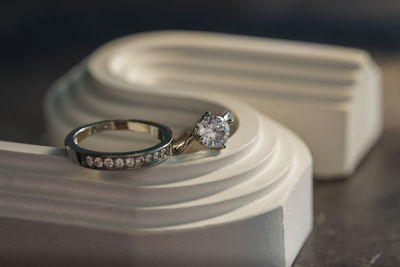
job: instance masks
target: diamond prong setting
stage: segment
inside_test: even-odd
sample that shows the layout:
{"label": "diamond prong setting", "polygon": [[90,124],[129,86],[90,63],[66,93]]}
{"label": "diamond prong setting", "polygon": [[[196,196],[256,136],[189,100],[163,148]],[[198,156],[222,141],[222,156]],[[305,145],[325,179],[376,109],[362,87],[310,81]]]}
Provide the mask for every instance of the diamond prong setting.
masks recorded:
{"label": "diamond prong setting", "polygon": [[218,150],[226,148],[226,143],[228,138],[230,134],[230,127],[229,120],[225,120],[222,116],[215,115],[210,113],[211,112],[206,112],[196,124],[193,130],[193,134],[195,138],[199,141],[199,143],[209,148],[214,149],[218,149]]}

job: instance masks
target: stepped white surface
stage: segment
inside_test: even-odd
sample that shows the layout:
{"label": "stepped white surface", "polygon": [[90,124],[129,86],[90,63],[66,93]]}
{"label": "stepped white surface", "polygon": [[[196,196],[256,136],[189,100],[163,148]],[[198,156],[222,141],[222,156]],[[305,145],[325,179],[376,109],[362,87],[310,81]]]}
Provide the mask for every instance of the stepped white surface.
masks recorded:
{"label": "stepped white surface", "polygon": [[[142,54],[136,54],[137,58],[124,54],[135,39],[127,38],[105,45],[58,81],[47,95],[45,110],[51,142],[61,147],[65,136],[74,127],[101,119],[128,118],[155,120],[170,126],[178,134],[193,124],[204,111],[219,112],[228,109],[235,113],[238,124],[223,151],[201,150],[173,157],[164,163],[151,168],[130,171],[112,172],[85,169],[69,161],[62,148],[37,146],[0,141],[0,235],[7,242],[0,242],[3,260],[71,266],[71,262],[82,265],[93,264],[97,266],[249,266],[290,266],[312,228],[312,160],[307,147],[293,133],[254,109],[234,98],[216,91],[195,91],[142,83],[125,77],[142,76],[140,68],[136,68]],[[127,137],[116,140],[106,135],[93,141],[92,145],[100,149],[108,149],[108,144],[122,148],[132,145],[132,140]],[[136,144],[143,145],[150,140],[138,140]]]}
{"label": "stepped white surface", "polygon": [[[118,40],[102,48],[97,58],[90,61],[95,65],[104,60],[110,61],[110,73],[122,81],[131,84],[153,86],[172,91],[194,91],[205,94],[218,92],[239,99],[290,128],[304,140],[312,152],[314,160],[314,172],[320,178],[348,177],[378,138],[382,129],[381,82],[379,69],[367,53],[363,50],[333,46],[221,34],[178,31],[166,31],[140,34]],[[116,50],[111,59],[105,51]]]}

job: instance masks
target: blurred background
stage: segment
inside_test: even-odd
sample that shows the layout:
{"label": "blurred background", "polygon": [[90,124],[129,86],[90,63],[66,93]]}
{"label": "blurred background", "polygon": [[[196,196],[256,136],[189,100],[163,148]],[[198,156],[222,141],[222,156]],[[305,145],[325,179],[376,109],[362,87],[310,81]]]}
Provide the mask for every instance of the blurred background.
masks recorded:
{"label": "blurred background", "polygon": [[129,34],[146,31],[168,29],[187,29],[230,33],[307,41],[357,47],[367,49],[379,58],[383,55],[397,50],[400,46],[400,2],[395,0],[376,1],[372,0],[334,1],[315,1],[311,0],[293,1],[259,1],[255,0],[213,1],[155,1],[145,0],[83,1],[15,0],[17,1],[2,1],[0,11],[0,55],[0,83],[2,95],[0,99],[1,118],[4,126],[0,132],[0,140],[5,140],[40,144],[44,126],[42,111],[42,102],[44,94],[52,82],[102,44],[115,38]]}
{"label": "blurred background", "polygon": [[1,95],[0,99],[1,121],[0,140],[41,144],[45,129],[42,107],[45,92],[54,81],[103,43],[124,35],[153,30],[180,29],[210,31],[314,42],[356,47],[368,50],[384,72],[385,130],[381,140],[361,165],[360,169],[347,182],[325,183],[315,183],[315,229],[296,261],[295,266],[333,266],[395,266],[400,264],[400,216],[399,212],[400,200],[398,196],[400,191],[399,173],[400,145],[399,139],[400,129],[399,117],[400,81],[400,0],[377,0],[329,1],[301,0],[262,1],[250,0],[189,1],[185,0],[171,1],[137,0],[87,1],[14,0],[1,2],[0,8],[0,77]]}

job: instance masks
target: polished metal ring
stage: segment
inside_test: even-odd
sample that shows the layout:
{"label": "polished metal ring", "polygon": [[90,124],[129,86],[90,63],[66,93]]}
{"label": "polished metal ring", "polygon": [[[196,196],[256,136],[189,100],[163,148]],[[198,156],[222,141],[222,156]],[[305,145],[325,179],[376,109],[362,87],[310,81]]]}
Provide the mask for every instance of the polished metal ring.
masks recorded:
{"label": "polished metal ring", "polygon": [[[174,140],[174,136],[172,130],[168,127],[152,121],[140,120],[106,120],[93,123],[79,127],[71,131],[65,138],[65,147],[69,158],[84,167],[93,169],[104,170],[121,170],[142,168],[156,165],[168,159],[170,156],[180,154],[186,151],[195,139],[202,145],[211,149],[222,149],[226,148],[226,143],[230,133],[230,126],[234,123],[229,111],[221,115],[215,115],[207,112],[196,122],[194,127],[185,135],[177,140]],[[159,143],[151,147],[145,149],[127,152],[103,152],[86,149],[78,145],[84,139],[97,133],[111,130],[128,130],[130,131],[149,134],[159,139]]]}

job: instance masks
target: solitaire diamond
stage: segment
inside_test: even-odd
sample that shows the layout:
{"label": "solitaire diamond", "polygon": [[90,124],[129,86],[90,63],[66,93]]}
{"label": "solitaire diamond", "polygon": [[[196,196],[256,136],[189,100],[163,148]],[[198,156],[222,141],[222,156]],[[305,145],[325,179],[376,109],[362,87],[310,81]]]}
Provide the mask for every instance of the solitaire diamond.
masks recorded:
{"label": "solitaire diamond", "polygon": [[230,128],[229,124],[223,117],[210,114],[211,113],[206,113],[203,117],[201,121],[197,125],[195,135],[196,135],[200,143],[210,148],[219,149],[224,148],[228,137],[230,133]]}

